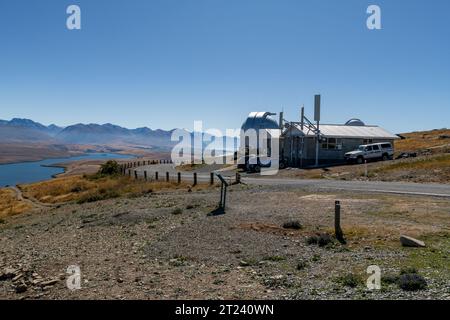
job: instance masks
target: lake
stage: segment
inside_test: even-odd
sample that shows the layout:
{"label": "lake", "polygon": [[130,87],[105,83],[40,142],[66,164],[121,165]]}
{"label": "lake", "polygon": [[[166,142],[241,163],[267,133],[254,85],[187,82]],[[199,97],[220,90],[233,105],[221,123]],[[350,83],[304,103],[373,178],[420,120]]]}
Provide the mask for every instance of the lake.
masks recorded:
{"label": "lake", "polygon": [[54,158],[31,162],[25,162],[10,164],[6,164],[0,165],[0,188],[10,184],[11,186],[22,183],[31,183],[51,179],[53,175],[59,174],[64,172],[64,168],[50,167],[46,167],[42,165],[51,165],[64,162],[65,163],[81,160],[98,160],[135,158],[131,155],[125,155],[110,153],[88,153],[80,156],[61,158]]}

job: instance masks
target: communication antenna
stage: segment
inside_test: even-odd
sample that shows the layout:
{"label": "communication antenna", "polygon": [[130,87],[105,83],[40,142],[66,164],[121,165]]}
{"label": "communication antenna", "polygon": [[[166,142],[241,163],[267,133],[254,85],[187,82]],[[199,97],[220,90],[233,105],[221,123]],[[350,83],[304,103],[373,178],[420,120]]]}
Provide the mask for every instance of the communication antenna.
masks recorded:
{"label": "communication antenna", "polygon": [[316,131],[316,153],[315,166],[318,167],[319,163],[319,150],[320,130],[319,126],[320,118],[321,98],[321,96],[319,95],[315,95],[314,104],[314,120],[315,120],[317,124]]}

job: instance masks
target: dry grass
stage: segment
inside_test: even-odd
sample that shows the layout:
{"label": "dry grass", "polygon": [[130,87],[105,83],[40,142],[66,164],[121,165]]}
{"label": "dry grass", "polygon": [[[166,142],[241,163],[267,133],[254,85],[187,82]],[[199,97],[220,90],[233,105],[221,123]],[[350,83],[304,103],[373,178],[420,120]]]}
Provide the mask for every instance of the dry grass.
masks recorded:
{"label": "dry grass", "polygon": [[430,148],[434,149],[438,152],[445,152],[445,150],[450,150],[450,138],[445,138],[450,136],[450,129],[439,129],[441,130],[436,130],[419,132],[415,132],[402,134],[407,139],[395,141],[395,148],[396,152],[415,152],[430,149]]}
{"label": "dry grass", "polygon": [[409,161],[399,162],[392,163],[386,166],[379,168],[375,170],[377,172],[386,171],[407,169],[407,170],[430,169],[435,169],[446,168],[450,167],[450,154],[441,155],[432,157],[417,158]]}
{"label": "dry grass", "polygon": [[[38,183],[20,186],[25,194],[45,203],[60,203],[74,201],[81,203],[84,202],[90,202],[124,196],[134,197],[154,192],[160,191],[182,189],[188,189],[189,185],[185,183],[178,184],[174,182],[149,182],[142,180],[135,180],[128,177],[109,177],[93,178],[96,176],[69,176]],[[204,188],[208,186],[200,184],[194,188]]]}
{"label": "dry grass", "polygon": [[32,206],[24,201],[18,201],[15,192],[10,189],[4,188],[0,190],[0,219],[6,217],[23,213],[31,209]]}

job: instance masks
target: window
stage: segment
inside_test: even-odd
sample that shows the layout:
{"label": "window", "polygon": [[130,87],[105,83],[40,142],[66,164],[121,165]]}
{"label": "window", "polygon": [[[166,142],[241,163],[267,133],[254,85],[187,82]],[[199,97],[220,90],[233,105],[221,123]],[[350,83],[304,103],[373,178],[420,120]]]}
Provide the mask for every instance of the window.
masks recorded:
{"label": "window", "polygon": [[373,139],[364,139],[363,142],[364,146],[365,144],[369,144],[373,143]]}
{"label": "window", "polygon": [[383,144],[380,146],[384,149],[388,149],[392,148],[391,144],[389,143],[384,143],[386,144]]}
{"label": "window", "polygon": [[331,150],[341,150],[342,148],[342,139],[332,138],[326,138],[322,140],[322,144],[321,145],[322,149]]}
{"label": "window", "polygon": [[381,148],[377,145],[373,145],[373,150],[375,151],[379,151],[380,149]]}
{"label": "window", "polygon": [[372,151],[373,150],[372,146],[367,146],[366,149],[366,151]]}

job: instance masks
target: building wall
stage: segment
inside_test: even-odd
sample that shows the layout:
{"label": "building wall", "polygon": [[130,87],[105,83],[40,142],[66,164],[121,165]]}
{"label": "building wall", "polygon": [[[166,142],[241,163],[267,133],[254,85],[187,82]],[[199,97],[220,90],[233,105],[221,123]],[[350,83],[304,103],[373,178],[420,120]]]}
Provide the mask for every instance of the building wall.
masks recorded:
{"label": "building wall", "polygon": [[[288,166],[295,167],[305,167],[315,165],[316,145],[316,139],[313,137],[306,138],[286,135],[283,139],[281,146],[281,158],[286,162]],[[323,149],[321,143],[319,143],[319,165],[334,164],[345,162],[344,155],[348,152],[357,149],[359,145],[371,143],[389,142],[393,145],[393,139],[372,139],[372,141],[364,141],[364,139],[354,138],[347,138],[343,139],[340,139],[342,143],[342,147],[340,150],[334,149],[333,150]],[[302,140],[304,146],[302,151]]]}

